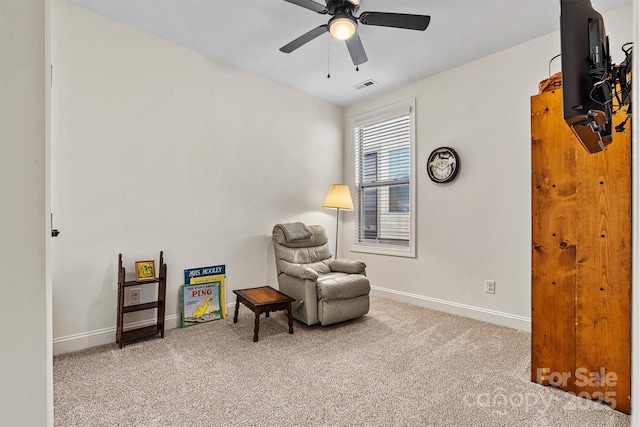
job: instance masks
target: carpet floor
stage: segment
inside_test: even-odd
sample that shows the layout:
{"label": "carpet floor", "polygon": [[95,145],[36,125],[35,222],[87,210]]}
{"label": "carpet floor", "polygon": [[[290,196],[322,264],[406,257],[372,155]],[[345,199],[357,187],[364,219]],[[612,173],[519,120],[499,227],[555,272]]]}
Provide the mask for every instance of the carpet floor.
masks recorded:
{"label": "carpet floor", "polygon": [[530,334],[512,329],[385,299],[373,298],[369,314],[356,320],[326,327],[305,325],[294,321],[294,335],[288,334],[286,312],[271,313],[269,318],[261,317],[259,342],[252,342],[254,314],[241,305],[238,324],[233,324],[232,317],[187,328],[167,331],[164,339],[152,338],[130,343],[120,350],[115,343],[57,356],[54,360],[54,407],[55,426],[488,426],[630,426],[629,417],[602,404],[579,398],[560,390],[530,382]]}

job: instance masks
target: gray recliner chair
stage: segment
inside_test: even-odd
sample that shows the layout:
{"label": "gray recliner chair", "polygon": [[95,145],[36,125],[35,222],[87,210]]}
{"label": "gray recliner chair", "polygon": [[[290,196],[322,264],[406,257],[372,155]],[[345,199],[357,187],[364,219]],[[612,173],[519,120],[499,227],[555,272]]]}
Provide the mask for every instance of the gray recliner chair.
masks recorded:
{"label": "gray recliner chair", "polygon": [[328,325],[356,318],[369,312],[369,303],[370,284],[365,271],[366,266],[363,262],[343,259],[334,259],[328,244],[328,239],[325,229],[319,225],[306,226],[302,223],[276,224],[273,230],[273,239],[279,288],[283,292],[296,300],[292,307],[294,318],[308,325],[319,324]]}

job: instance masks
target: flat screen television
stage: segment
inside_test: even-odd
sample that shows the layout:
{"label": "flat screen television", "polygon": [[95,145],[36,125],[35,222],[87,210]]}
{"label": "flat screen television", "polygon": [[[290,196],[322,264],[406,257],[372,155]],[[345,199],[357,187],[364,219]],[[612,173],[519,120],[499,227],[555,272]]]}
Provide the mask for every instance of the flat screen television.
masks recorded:
{"label": "flat screen television", "polygon": [[590,0],[561,0],[560,27],[563,104],[563,117],[586,150],[590,153],[602,151],[612,140],[612,113],[611,109],[612,87],[612,67],[608,40],[602,16],[592,6]]}

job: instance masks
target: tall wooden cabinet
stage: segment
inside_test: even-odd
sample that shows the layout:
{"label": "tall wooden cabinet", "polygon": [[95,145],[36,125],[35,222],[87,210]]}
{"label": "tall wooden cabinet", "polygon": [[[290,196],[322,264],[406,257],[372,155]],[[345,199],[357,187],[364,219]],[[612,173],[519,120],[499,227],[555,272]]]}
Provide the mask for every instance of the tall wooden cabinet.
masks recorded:
{"label": "tall wooden cabinet", "polygon": [[[613,141],[604,152],[589,155],[562,119],[562,90],[556,90],[531,97],[532,176],[532,381],[547,385],[553,385],[582,397],[604,401],[621,412],[630,413],[631,248],[631,120],[627,124],[625,133],[615,133]],[[614,124],[621,123],[626,113],[619,113],[614,116]]]}

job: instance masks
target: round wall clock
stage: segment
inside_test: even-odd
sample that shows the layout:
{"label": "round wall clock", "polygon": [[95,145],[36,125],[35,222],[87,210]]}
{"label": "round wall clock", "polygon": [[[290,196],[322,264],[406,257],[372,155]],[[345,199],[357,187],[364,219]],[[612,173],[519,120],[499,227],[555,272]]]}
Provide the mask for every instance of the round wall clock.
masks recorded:
{"label": "round wall clock", "polygon": [[427,171],[431,180],[437,183],[444,183],[449,182],[455,178],[459,170],[460,163],[458,155],[452,148],[445,147],[441,147],[432,151],[427,162]]}

